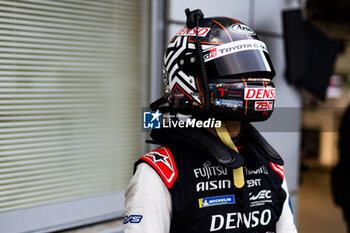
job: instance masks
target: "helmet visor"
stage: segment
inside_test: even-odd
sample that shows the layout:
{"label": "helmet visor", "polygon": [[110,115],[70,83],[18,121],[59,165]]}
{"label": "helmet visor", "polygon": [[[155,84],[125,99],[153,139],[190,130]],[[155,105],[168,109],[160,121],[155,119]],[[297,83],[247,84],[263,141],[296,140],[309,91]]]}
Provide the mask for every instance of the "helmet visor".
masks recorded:
{"label": "helmet visor", "polygon": [[240,40],[215,47],[208,50],[204,52],[204,58],[207,72],[209,79],[215,79],[232,78],[232,76],[235,76],[248,73],[253,76],[261,76],[268,77],[272,79],[275,73],[267,51],[266,45],[262,42],[258,40]]}

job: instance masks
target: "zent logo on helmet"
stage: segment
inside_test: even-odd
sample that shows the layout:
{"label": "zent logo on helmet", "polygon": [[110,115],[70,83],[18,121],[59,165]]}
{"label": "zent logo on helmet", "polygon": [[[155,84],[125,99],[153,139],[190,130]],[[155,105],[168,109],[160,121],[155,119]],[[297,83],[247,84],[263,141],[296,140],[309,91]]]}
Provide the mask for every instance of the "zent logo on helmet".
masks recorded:
{"label": "zent logo on helmet", "polygon": [[244,95],[244,99],[251,100],[258,100],[269,99],[274,100],[275,98],[275,88],[245,88]]}
{"label": "zent logo on helmet", "polygon": [[273,110],[273,101],[256,101],[255,104],[255,111],[264,111]]}

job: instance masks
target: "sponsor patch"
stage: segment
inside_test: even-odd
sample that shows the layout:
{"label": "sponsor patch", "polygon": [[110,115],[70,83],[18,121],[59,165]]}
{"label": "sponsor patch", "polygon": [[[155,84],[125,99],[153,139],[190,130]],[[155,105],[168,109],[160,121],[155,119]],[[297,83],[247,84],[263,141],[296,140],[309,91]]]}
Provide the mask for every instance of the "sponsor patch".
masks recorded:
{"label": "sponsor patch", "polygon": [[142,157],[140,159],[145,161],[153,167],[158,173],[161,177],[168,188],[171,188],[178,175],[178,172],[175,163],[174,159],[170,151],[167,147],[162,147],[157,149],[156,149],[148,153]]}
{"label": "sponsor patch", "polygon": [[197,168],[196,167],[193,171],[196,178],[203,177],[209,179],[213,176],[220,176],[227,175],[227,168],[222,166],[220,166],[212,165],[210,161],[206,161],[203,165],[203,167]]}
{"label": "sponsor patch", "polygon": [[234,24],[230,26],[230,30],[233,32],[241,34],[246,34],[255,35],[256,33],[249,27],[243,24]]}
{"label": "sponsor patch", "polygon": [[235,53],[250,50],[261,50],[267,52],[267,48],[265,44],[261,41],[252,39],[247,39],[245,40],[241,40],[232,42],[217,46],[208,50],[204,51],[204,55],[203,55],[205,63],[206,62],[224,56]]}
{"label": "sponsor patch", "polygon": [[281,176],[282,180],[284,179],[284,166],[278,165],[274,163],[270,162],[270,164],[273,170]]}
{"label": "sponsor patch", "polygon": [[265,203],[270,203],[272,202],[271,198],[272,198],[271,194],[271,190],[260,190],[258,194],[249,193],[250,207],[259,206],[265,205]]}
{"label": "sponsor patch", "polygon": [[123,224],[134,223],[140,223],[143,217],[142,215],[127,215],[123,217]]}
{"label": "sponsor patch", "polygon": [[273,110],[273,101],[256,101],[255,104],[255,111],[269,111]]}
{"label": "sponsor patch", "polygon": [[266,167],[265,166],[265,165],[261,166],[260,168],[253,170],[247,169],[249,168],[244,167],[245,173],[247,175],[265,174],[269,174],[269,173]]}
{"label": "sponsor patch", "polygon": [[271,191],[269,190],[260,190],[258,194],[254,195],[251,193],[249,193],[250,198],[248,199],[252,201],[264,199],[270,199],[271,197]]}
{"label": "sponsor patch", "polygon": [[272,219],[272,214],[270,209],[265,209],[261,212],[257,210],[252,212],[241,213],[239,212],[228,213],[224,215],[219,214],[211,216],[211,223],[210,232],[218,231],[223,232],[230,232],[228,231],[223,231],[223,229],[233,231],[232,229],[242,229],[242,227],[246,229],[253,228],[260,226],[265,226],[269,225]]}
{"label": "sponsor patch", "polygon": [[[185,27],[179,31],[176,35],[177,36],[196,36],[197,28],[189,29],[186,27]],[[207,35],[210,30],[210,28],[206,27],[198,27],[198,37],[205,37]]]}
{"label": "sponsor patch", "polygon": [[249,180],[250,179],[246,180],[248,187],[248,188],[252,187],[256,187],[261,185],[261,179],[251,179]]}
{"label": "sponsor patch", "polygon": [[218,106],[222,106],[232,108],[242,107],[243,105],[243,101],[230,100],[224,99],[215,99],[214,103]]}
{"label": "sponsor patch", "polygon": [[244,99],[249,100],[274,100],[275,98],[275,88],[245,88],[244,91]]}
{"label": "sponsor patch", "polygon": [[211,190],[224,189],[230,189],[232,185],[232,184],[231,180],[226,179],[224,180],[215,180],[200,182],[196,184],[196,191],[198,192]]}
{"label": "sponsor patch", "polygon": [[220,196],[208,197],[200,199],[199,200],[199,208],[209,207],[211,206],[222,205],[233,204],[235,203],[235,199],[234,195],[226,195],[224,196]]}

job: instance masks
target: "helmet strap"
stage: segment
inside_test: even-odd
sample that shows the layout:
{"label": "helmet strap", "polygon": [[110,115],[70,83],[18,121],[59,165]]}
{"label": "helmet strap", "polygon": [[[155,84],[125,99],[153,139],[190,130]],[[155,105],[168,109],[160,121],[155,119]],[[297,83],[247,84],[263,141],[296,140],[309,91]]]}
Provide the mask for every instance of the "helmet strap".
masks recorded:
{"label": "helmet strap", "polygon": [[[231,138],[224,122],[223,121],[221,127],[217,128],[215,128],[217,134],[223,143],[238,153],[240,152],[238,150]],[[235,187],[240,188],[242,188],[244,185],[245,181],[244,179],[243,168],[242,166],[234,169],[233,170],[233,178]]]}
{"label": "helmet strap", "polygon": [[201,45],[198,40],[196,40],[195,45],[197,53],[197,57],[199,61],[199,69],[200,67],[202,85],[204,90],[204,106],[206,110],[209,110],[210,108],[210,91],[209,87],[207,74],[203,56],[203,51]]}
{"label": "helmet strap", "polygon": [[190,11],[188,7],[185,11],[187,17],[186,24],[187,28],[192,29],[196,26],[196,31],[195,46],[197,53],[197,58],[199,62],[199,66],[201,74],[201,83],[203,87],[204,91],[204,106],[206,110],[210,110],[210,89],[209,87],[207,74],[204,60],[202,47],[199,41],[198,40],[198,29],[200,20],[202,20],[204,16],[201,10],[197,9],[192,11]]}

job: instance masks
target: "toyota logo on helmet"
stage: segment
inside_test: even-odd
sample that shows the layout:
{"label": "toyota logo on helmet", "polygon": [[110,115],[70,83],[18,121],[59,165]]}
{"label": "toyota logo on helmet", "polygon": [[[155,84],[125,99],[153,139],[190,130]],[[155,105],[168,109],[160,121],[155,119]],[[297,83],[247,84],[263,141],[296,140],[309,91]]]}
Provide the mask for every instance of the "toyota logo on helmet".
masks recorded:
{"label": "toyota logo on helmet", "polygon": [[[213,117],[224,120],[257,121],[267,120],[273,112],[275,99],[275,87],[272,80],[275,74],[266,45],[262,42],[251,28],[236,19],[224,17],[204,18],[200,10],[190,11],[186,8],[187,23],[172,39],[169,44],[164,57],[164,69],[165,99],[168,104],[167,111],[191,114],[197,117]],[[159,107],[160,103],[153,104],[153,108]]]}

